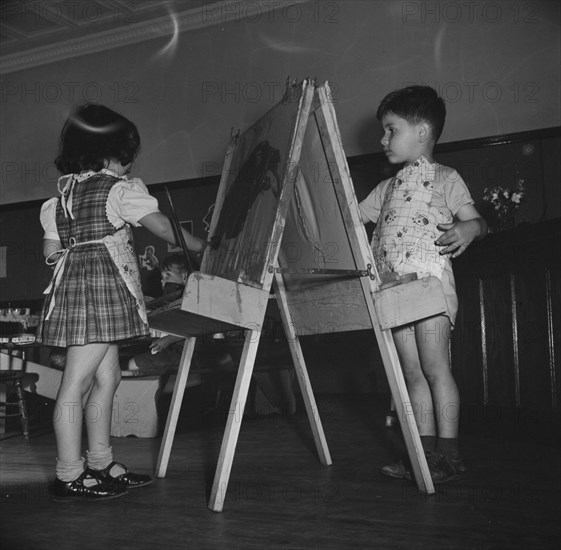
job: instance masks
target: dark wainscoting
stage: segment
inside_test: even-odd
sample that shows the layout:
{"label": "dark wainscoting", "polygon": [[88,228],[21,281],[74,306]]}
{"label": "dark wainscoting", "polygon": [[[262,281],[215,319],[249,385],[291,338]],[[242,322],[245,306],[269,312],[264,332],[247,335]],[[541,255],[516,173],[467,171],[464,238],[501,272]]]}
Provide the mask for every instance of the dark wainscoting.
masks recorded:
{"label": "dark wainscoting", "polygon": [[485,408],[523,412],[537,421],[559,410],[560,387],[561,291],[561,218],[535,224],[521,224],[513,230],[495,233],[472,245],[454,264],[460,306],[451,346],[452,368],[460,389],[464,410]]}

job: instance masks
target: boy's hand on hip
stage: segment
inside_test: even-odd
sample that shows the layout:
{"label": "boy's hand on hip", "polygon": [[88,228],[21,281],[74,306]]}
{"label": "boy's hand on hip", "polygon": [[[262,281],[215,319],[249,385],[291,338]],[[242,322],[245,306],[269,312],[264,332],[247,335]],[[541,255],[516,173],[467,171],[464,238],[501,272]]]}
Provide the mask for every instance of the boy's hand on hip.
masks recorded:
{"label": "boy's hand on hip", "polygon": [[472,242],[476,239],[479,234],[479,224],[473,220],[466,220],[452,223],[442,224],[437,225],[437,229],[444,232],[435,242],[436,245],[445,247],[440,252],[441,255],[450,254],[453,259],[462,254]]}

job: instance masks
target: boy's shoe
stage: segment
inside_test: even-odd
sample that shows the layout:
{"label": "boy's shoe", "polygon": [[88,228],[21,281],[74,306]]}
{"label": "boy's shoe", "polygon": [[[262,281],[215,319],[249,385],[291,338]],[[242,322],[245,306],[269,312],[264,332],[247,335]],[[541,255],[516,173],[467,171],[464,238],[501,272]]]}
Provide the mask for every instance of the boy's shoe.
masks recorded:
{"label": "boy's shoe", "polygon": [[106,500],[117,498],[127,493],[127,489],[125,486],[98,482],[91,485],[91,481],[98,481],[94,478],[86,470],[75,480],[68,483],[56,478],[50,492],[50,497],[56,501],[83,501]]}
{"label": "boy's shoe", "polygon": [[[90,468],[87,469],[88,474],[93,477],[101,483],[114,484],[128,488],[135,488],[145,486],[153,482],[152,478],[148,475],[129,472],[127,467],[124,464],[113,461],[104,470],[94,470]],[[111,470],[115,467],[116,469],[113,476]]]}
{"label": "boy's shoe", "polygon": [[[440,484],[459,479],[463,473],[467,470],[462,458],[455,459],[440,452],[426,451],[425,454],[432,480],[434,484]],[[380,469],[380,473],[388,477],[399,479],[413,480],[410,468],[406,464],[404,460],[400,460],[396,462],[385,466]]]}
{"label": "boy's shoe", "polygon": [[411,479],[411,475],[409,470],[402,459],[398,461],[384,466],[380,470],[380,474],[397,479]]}
{"label": "boy's shoe", "polygon": [[459,479],[466,470],[462,457],[455,459],[441,452],[428,451],[425,453],[432,480],[434,484],[440,484],[445,483]]}

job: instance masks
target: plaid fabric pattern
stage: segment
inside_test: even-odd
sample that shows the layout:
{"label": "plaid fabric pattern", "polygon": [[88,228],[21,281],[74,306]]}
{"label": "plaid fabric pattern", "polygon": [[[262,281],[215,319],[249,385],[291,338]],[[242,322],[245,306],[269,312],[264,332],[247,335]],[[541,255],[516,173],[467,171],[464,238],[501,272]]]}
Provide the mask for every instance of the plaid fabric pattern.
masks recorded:
{"label": "plaid fabric pattern", "polygon": [[[148,328],[142,321],[137,311],[135,299],[129,291],[103,242],[76,246],[69,250],[61,282],[57,288],[46,298],[38,331],[38,340],[47,345],[63,347],[99,342],[112,342],[149,334]],[[105,208],[109,192],[118,179],[107,175],[96,175],[81,182],[75,183],[72,210],[75,219],[65,216],[60,202],[57,208],[57,227],[63,246],[68,247],[71,236],[79,243],[101,239],[107,235],[116,233],[117,229],[108,221]],[[56,292],[55,306],[48,320],[44,319],[54,292]]]}
{"label": "plaid fabric pattern", "polygon": [[63,246],[68,247],[70,237],[73,236],[77,242],[83,242],[100,239],[107,235],[115,233],[118,229],[109,222],[105,213],[107,198],[112,187],[120,180],[110,175],[97,174],[74,185],[72,210],[75,217],[65,216],[60,200],[57,206],[57,227]]}

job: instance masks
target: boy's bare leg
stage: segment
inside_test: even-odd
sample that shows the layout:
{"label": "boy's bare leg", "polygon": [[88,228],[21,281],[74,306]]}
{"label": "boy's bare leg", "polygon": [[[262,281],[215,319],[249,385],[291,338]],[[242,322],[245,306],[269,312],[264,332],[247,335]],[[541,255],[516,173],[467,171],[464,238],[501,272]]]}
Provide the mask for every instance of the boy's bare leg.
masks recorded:
{"label": "boy's bare leg", "polygon": [[451,326],[449,318],[441,315],[418,322],[415,327],[415,337],[422,369],[430,389],[436,422],[437,433],[440,438],[457,438],[459,421],[460,405],[460,398],[458,389],[450,368],[449,353],[449,343]]}
{"label": "boy's bare leg", "polygon": [[[413,410],[434,483],[442,483],[456,479],[466,470],[459,451],[458,438],[459,414],[460,401],[458,389],[450,369],[449,352],[450,320],[445,316],[436,316],[416,323],[413,327],[402,327],[394,331],[394,339],[401,363],[411,400]],[[394,477],[407,477],[409,474],[401,462],[382,467],[382,474]]]}
{"label": "boy's bare leg", "polygon": [[433,401],[438,437],[436,444],[436,453],[427,455],[428,464],[433,482],[438,483],[443,483],[457,479],[466,470],[460,452],[458,438],[460,399],[458,389],[450,369],[449,352],[450,322],[447,316],[436,316],[416,324],[415,332],[422,368],[429,385]]}
{"label": "boy's bare leg", "polygon": [[416,421],[420,436],[436,436],[437,428],[433,411],[433,405],[431,393],[431,389],[423,372],[417,346],[416,329],[411,325],[407,325],[393,330],[393,334],[394,340],[407,386],[413,413]]}

